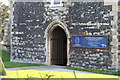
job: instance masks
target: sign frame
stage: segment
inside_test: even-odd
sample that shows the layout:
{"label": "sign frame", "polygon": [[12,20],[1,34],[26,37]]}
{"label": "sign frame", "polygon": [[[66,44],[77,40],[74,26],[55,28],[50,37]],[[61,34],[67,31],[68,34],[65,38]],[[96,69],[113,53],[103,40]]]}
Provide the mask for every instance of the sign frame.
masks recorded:
{"label": "sign frame", "polygon": [[[73,48],[77,48],[90,49],[108,49],[108,39],[108,35],[73,35],[72,38],[72,46]],[[103,48],[105,47],[83,47],[83,37],[106,37],[107,38],[107,42],[106,40],[107,43],[106,43],[107,47]],[[73,46],[73,37],[74,37],[76,36],[80,37],[78,36],[81,36],[82,41],[81,39],[82,46],[81,47],[77,46]]]}

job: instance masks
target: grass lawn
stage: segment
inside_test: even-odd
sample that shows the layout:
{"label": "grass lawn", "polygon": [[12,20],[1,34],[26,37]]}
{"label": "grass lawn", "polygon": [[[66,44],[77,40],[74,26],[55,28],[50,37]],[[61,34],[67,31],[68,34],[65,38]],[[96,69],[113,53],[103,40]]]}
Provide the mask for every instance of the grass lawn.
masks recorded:
{"label": "grass lawn", "polygon": [[4,62],[5,68],[12,68],[21,67],[34,66],[46,66],[44,64],[40,64],[30,63],[20,63],[8,62]]}
{"label": "grass lawn", "polygon": [[0,57],[1,57],[3,62],[10,62],[10,53],[5,50],[1,49],[0,50]]}
{"label": "grass lawn", "polygon": [[81,71],[91,72],[101,74],[113,75],[120,76],[120,71],[114,72],[113,72],[102,70],[89,69],[83,69],[71,67],[66,67],[66,69],[74,70]]}

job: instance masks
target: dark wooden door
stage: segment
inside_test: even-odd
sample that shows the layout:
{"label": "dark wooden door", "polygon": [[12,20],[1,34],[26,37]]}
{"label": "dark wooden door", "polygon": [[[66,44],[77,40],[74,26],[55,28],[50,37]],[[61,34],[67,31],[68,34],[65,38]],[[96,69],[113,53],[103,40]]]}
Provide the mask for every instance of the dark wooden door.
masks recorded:
{"label": "dark wooden door", "polygon": [[58,27],[54,29],[52,33],[52,37],[51,41],[52,39],[51,44],[51,49],[52,47],[51,54],[51,64],[54,65],[66,65],[67,63],[67,40],[66,35],[63,29],[59,27]]}

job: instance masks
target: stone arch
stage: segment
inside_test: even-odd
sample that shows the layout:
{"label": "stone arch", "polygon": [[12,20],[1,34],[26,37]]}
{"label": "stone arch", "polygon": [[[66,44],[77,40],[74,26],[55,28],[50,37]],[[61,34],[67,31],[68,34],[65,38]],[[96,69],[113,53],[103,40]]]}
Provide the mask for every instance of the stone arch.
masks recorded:
{"label": "stone arch", "polygon": [[50,49],[51,39],[50,41],[51,37],[51,34],[54,29],[58,26],[62,28],[66,34],[67,40],[67,65],[69,65],[69,59],[70,55],[69,54],[70,44],[69,37],[70,39],[70,34],[66,26],[68,26],[59,21],[54,21],[50,23],[45,31],[45,36],[44,36],[46,40],[45,44],[46,42],[45,46],[46,50],[45,52],[46,58],[46,63],[44,64],[51,65],[51,47]]}

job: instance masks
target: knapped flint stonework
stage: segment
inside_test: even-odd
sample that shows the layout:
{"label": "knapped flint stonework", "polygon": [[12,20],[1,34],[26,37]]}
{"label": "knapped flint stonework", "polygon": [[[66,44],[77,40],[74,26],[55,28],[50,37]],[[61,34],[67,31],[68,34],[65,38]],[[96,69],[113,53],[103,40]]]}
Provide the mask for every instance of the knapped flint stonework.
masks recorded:
{"label": "knapped flint stonework", "polygon": [[[50,3],[48,2],[15,2],[13,5],[14,10],[13,12],[13,16],[14,16],[11,35],[12,39],[12,45],[11,61],[16,62],[30,62],[41,63],[45,64],[46,62],[46,54],[45,56],[46,48],[45,46],[46,42],[45,35],[45,31],[50,23],[54,21],[61,21],[64,25],[65,23],[68,30],[69,30],[70,36],[69,41],[70,39],[70,43],[69,56],[70,54],[69,62],[69,66],[73,67],[82,68],[88,68],[105,70],[109,70],[111,71],[116,70],[116,64],[114,63],[115,57],[114,51],[111,50],[115,49],[113,47],[114,44],[112,44],[114,40],[113,41],[112,34],[112,30],[113,24],[111,23],[114,19],[114,15],[111,15],[112,9],[112,5],[104,5],[104,2],[63,2],[63,6],[57,7],[49,7]],[[72,45],[72,35],[83,35],[84,32],[86,36],[87,35],[107,35],[108,37],[108,49],[104,50],[102,49],[93,49],[73,48]]]}
{"label": "knapped flint stonework", "polygon": [[25,2],[27,3],[19,2],[15,2],[14,7],[14,24],[12,29],[13,35],[12,42],[14,51],[12,55],[13,57],[13,59],[11,60],[30,62],[36,62],[41,63],[45,62],[46,57],[45,56],[44,54],[45,48],[44,49],[45,43],[45,39],[43,38],[44,36],[44,32],[45,28],[42,26],[44,25],[43,22],[45,19],[43,16],[44,12],[45,12],[44,5],[43,3],[33,3]]}
{"label": "knapped flint stonework", "polygon": [[[71,23],[70,25],[75,28],[73,28],[71,35],[82,35],[83,32],[86,32],[86,35],[108,35],[109,37],[109,49],[107,50],[91,49],[78,49],[72,48],[72,44],[71,44],[70,57],[70,64],[72,67],[85,68],[103,69],[110,70],[113,68],[111,67],[112,61],[112,53],[110,52],[111,50],[111,46],[110,44],[112,35],[111,34],[111,30],[110,30],[112,26],[111,25],[111,20],[114,18],[108,14],[112,11],[112,6],[104,6],[104,3],[102,2],[96,2],[92,3],[74,3],[74,6],[70,8],[70,13]],[[83,26],[82,23],[85,23]],[[73,24],[74,22],[74,26]],[[72,39],[71,42],[72,43]]]}
{"label": "knapped flint stonework", "polygon": [[[120,10],[118,12],[118,42],[119,40],[118,49],[118,57],[119,63],[118,61],[119,67],[119,71],[120,69]],[[120,8],[120,0],[118,4],[119,8]]]}

